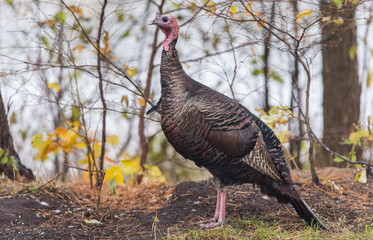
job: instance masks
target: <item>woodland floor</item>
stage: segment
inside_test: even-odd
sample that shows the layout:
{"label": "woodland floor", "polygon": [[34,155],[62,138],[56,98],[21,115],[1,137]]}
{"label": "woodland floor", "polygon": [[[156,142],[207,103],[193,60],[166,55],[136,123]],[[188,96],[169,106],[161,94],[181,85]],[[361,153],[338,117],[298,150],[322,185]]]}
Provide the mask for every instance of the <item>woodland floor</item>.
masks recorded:
{"label": "woodland floor", "polygon": [[[195,182],[183,182],[177,185],[158,185],[123,186],[117,187],[118,194],[114,196],[107,194],[107,189],[103,190],[100,214],[97,213],[92,192],[87,184],[75,184],[64,185],[60,183],[40,187],[36,184],[21,185],[7,181],[0,181],[0,239],[182,239],[189,239],[188,235],[182,234],[195,229],[199,229],[195,222],[212,217],[216,200],[216,191],[211,181]],[[364,184],[359,183],[354,180],[356,173],[356,169],[344,169],[328,168],[318,172],[323,186],[316,186],[312,184],[308,172],[292,171],[292,179],[299,184],[297,188],[307,203],[313,208],[328,227],[326,231],[332,235],[339,231],[366,232],[373,222],[373,180],[368,178],[368,183]],[[286,231],[295,231],[307,228],[290,205],[279,205],[275,199],[263,197],[259,190],[255,189],[250,185],[229,187],[228,191],[227,210],[227,226],[237,228],[242,219],[250,220],[254,218],[265,226],[277,225]],[[102,224],[87,223],[86,220],[98,219]],[[243,231],[250,231],[250,226],[245,225]],[[220,239],[237,239],[234,237],[223,237]],[[335,182],[336,186],[331,187]]]}

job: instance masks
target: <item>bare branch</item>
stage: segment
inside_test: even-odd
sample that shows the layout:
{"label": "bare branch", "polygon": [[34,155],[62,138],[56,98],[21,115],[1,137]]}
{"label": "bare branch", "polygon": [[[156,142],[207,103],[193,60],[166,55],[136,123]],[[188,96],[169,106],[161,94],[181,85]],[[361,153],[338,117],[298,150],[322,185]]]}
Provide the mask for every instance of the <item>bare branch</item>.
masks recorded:
{"label": "bare branch", "polygon": [[152,102],[145,96],[143,92],[140,88],[128,74],[128,73],[119,67],[100,51],[91,38],[85,30],[80,21],[76,15],[67,5],[64,1],[65,0],[60,0],[62,3],[69,11],[71,13],[78,24],[83,34],[90,44],[94,47],[97,52],[98,55],[108,63],[114,67],[114,69],[115,69],[131,83],[131,85],[135,87],[139,94],[140,95],[152,106],[154,106]]}

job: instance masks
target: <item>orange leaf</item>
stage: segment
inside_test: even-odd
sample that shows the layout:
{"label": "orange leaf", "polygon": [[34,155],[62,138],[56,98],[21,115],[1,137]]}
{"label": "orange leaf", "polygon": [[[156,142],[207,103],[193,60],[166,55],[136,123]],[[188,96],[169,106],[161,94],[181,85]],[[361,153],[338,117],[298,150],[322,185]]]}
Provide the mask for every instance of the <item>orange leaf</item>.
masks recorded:
{"label": "orange leaf", "polygon": [[66,133],[67,131],[67,129],[63,127],[57,127],[56,126],[55,131],[58,135],[62,135]]}
{"label": "orange leaf", "polygon": [[69,6],[69,8],[68,6],[69,10],[75,13],[76,13],[81,16],[82,14],[82,8],[78,8],[74,6]]}
{"label": "orange leaf", "polygon": [[251,47],[251,51],[254,57],[255,55],[256,57],[256,54],[253,48],[254,47]]}
{"label": "orange leaf", "polygon": [[78,45],[72,49],[73,51],[78,50],[78,53],[82,53],[81,52],[84,48],[84,46],[80,45]]}
{"label": "orange leaf", "polygon": [[143,98],[138,98],[138,101],[141,107],[145,107],[146,103],[145,99]]}
{"label": "orange leaf", "polygon": [[50,27],[54,27],[56,22],[54,19],[49,19],[51,20],[47,20],[46,22]]}

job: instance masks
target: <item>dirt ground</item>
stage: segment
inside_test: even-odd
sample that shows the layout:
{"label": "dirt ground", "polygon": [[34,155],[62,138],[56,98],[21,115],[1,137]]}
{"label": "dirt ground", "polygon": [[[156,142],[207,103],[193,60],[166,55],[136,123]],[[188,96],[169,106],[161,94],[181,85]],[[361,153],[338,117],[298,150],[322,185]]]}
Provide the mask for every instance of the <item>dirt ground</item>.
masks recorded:
{"label": "dirt ground", "polygon": [[[164,238],[176,233],[199,227],[195,222],[213,217],[216,198],[216,191],[212,181],[194,182],[183,182],[175,186],[171,185],[159,185],[121,186],[117,188],[118,195],[113,196],[108,194],[105,188],[103,192],[100,213],[97,212],[93,194],[88,185],[84,184],[74,184],[64,185],[57,183],[38,188],[37,184],[20,186],[3,180],[0,184],[0,239],[149,239]],[[327,231],[338,231],[342,225],[356,231],[365,231],[366,227],[373,222],[373,204],[371,200],[373,195],[373,181],[368,178],[368,183],[364,184],[355,181],[356,169],[343,169],[329,168],[318,172],[323,186],[316,186],[312,184],[308,172],[292,171],[292,177],[305,201],[311,206],[329,228]],[[265,223],[272,224],[276,222],[288,230],[300,229],[306,227],[290,205],[279,205],[274,198],[263,197],[259,190],[249,185],[229,187],[227,205],[227,224],[235,225],[234,219],[249,219],[254,216]]]}

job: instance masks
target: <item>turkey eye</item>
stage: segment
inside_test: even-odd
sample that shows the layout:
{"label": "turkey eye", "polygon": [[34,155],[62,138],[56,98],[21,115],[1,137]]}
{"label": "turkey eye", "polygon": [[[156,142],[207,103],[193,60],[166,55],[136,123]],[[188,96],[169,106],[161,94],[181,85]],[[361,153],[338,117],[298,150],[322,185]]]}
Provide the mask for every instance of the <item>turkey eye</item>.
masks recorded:
{"label": "turkey eye", "polygon": [[168,18],[166,17],[164,17],[162,18],[163,22],[167,22],[168,20]]}

